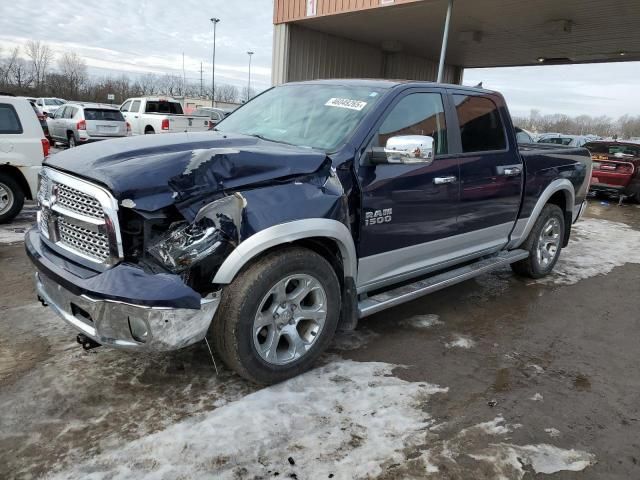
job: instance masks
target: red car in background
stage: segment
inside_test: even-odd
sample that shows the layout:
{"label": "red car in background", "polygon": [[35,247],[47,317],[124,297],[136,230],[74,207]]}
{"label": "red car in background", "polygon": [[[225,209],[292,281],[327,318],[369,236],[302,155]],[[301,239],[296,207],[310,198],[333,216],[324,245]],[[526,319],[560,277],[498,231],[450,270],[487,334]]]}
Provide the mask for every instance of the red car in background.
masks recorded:
{"label": "red car in background", "polygon": [[593,169],[591,183],[591,191],[609,193],[631,197],[636,201],[640,201],[640,144],[612,141],[598,141],[588,143],[583,146],[591,152],[593,163]]}

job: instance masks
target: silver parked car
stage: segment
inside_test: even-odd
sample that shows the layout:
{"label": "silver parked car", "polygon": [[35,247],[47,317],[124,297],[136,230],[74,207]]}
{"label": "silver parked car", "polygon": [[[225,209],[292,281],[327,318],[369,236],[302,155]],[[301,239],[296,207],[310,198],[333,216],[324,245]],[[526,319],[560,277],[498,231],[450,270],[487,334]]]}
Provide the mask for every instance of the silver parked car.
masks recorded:
{"label": "silver parked car", "polygon": [[232,113],[234,109],[227,109],[208,107],[198,107],[193,113],[193,115],[200,116],[205,116],[210,117],[209,130],[211,130],[221,121]]}
{"label": "silver parked car", "polygon": [[70,147],[74,147],[80,144],[117,137],[123,137],[129,135],[130,131],[126,121],[121,112],[116,108],[109,105],[90,103],[67,103],[59,108],[52,117],[48,117],[49,134],[54,141],[66,144]]}

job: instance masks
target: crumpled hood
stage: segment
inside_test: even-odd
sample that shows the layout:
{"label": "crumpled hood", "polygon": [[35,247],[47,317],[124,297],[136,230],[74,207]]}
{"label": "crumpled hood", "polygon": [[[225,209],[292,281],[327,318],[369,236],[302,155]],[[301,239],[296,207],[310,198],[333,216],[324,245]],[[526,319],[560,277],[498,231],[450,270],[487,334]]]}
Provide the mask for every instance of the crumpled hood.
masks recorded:
{"label": "crumpled hood", "polygon": [[97,142],[61,152],[47,159],[45,165],[100,183],[109,189],[120,203],[125,202],[125,206],[145,211],[153,211],[174,204],[192,211],[199,203],[203,203],[223,193],[273,180],[310,174],[319,170],[328,160],[324,152],[265,141],[250,136],[225,134],[214,132],[150,135]]}

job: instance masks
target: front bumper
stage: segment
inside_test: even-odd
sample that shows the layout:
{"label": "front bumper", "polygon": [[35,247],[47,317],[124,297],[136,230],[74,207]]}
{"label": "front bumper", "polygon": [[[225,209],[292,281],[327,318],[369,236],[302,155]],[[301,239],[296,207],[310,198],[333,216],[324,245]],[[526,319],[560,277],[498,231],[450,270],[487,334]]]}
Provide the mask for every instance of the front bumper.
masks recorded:
{"label": "front bumper", "polygon": [[[105,291],[113,284],[115,293],[120,283],[129,283],[129,270],[118,271],[119,266],[90,277],[72,276],[63,266],[69,267],[69,262],[56,264],[56,252],[49,251],[40,241],[37,231],[30,230],[25,239],[25,245],[30,258],[37,268],[36,283],[37,295],[53,309],[60,317],[77,330],[100,344],[117,348],[140,351],[169,351],[182,348],[202,340],[206,335],[220,300],[219,292],[199,300],[199,308],[190,308],[180,296],[173,306],[159,306],[161,302],[154,304],[149,298],[136,300],[135,292],[130,290],[132,296],[129,300],[108,298]],[[145,281],[154,292],[165,282],[166,291],[176,292],[174,276],[138,273],[138,280],[144,288]],[[97,285],[104,291],[90,290],[90,286]],[[104,277],[110,271],[110,277]]]}

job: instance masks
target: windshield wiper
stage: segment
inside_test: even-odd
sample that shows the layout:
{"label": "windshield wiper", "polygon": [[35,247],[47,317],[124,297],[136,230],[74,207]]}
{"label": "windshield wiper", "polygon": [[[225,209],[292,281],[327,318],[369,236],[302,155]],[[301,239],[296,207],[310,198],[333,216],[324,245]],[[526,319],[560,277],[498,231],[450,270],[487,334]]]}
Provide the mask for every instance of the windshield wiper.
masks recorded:
{"label": "windshield wiper", "polygon": [[298,146],[298,145],[284,141],[280,140],[276,140],[268,138],[260,134],[248,134],[248,136],[254,137],[260,139],[264,141],[268,141],[270,142],[283,144],[293,146]]}

